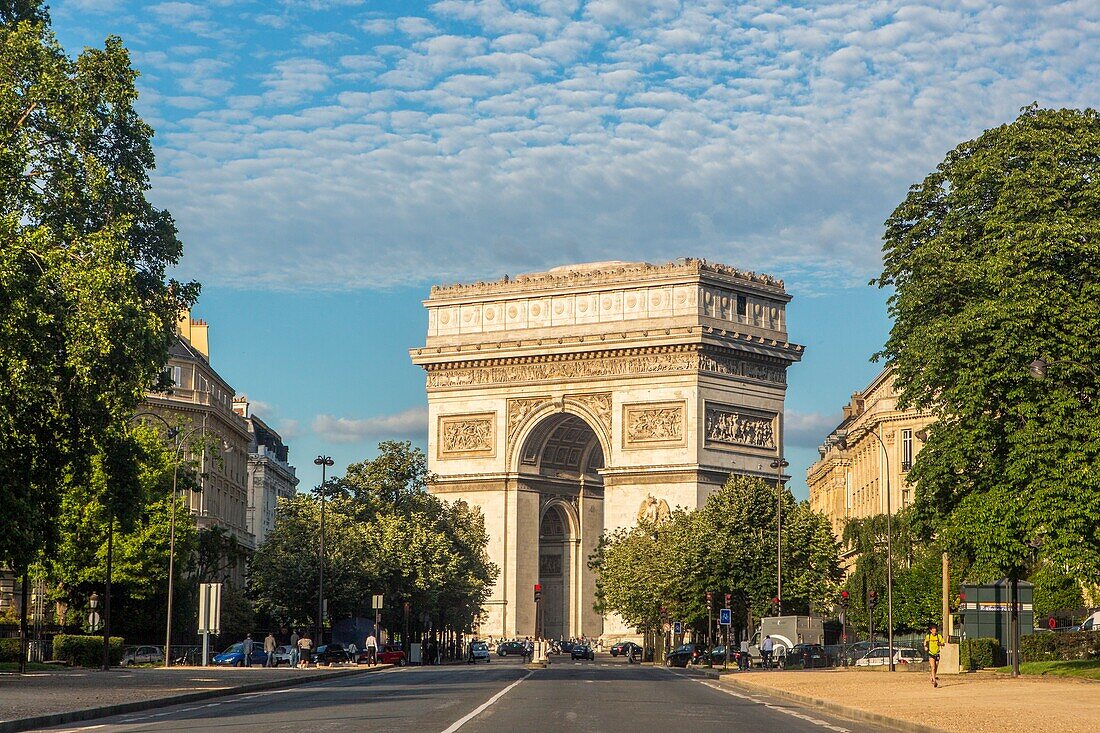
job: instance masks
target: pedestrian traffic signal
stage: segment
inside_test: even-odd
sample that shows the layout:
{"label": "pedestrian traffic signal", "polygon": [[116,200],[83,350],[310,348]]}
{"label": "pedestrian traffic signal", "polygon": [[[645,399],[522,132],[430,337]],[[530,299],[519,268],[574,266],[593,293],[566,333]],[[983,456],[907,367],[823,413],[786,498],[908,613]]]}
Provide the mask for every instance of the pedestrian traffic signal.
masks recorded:
{"label": "pedestrian traffic signal", "polygon": [[840,594],[840,599],[839,604],[842,609],[847,609],[849,605],[850,600],[850,596],[848,590],[842,590]]}
{"label": "pedestrian traffic signal", "polygon": [[710,590],[705,593],[706,602],[709,608],[710,605],[711,606],[713,598],[713,594]]}
{"label": "pedestrian traffic signal", "polygon": [[780,607],[780,599],[777,597],[773,597],[771,600],[771,609],[770,613],[773,615],[778,615]]}
{"label": "pedestrian traffic signal", "polygon": [[877,606],[878,600],[877,592],[873,590],[869,592],[868,601],[869,608],[873,610]]}
{"label": "pedestrian traffic signal", "polygon": [[729,609],[732,605],[732,594],[726,592],[725,597],[725,607]]}
{"label": "pedestrian traffic signal", "polygon": [[541,584],[534,584],[534,602],[538,604],[541,600],[541,594],[542,590],[541,588]]}

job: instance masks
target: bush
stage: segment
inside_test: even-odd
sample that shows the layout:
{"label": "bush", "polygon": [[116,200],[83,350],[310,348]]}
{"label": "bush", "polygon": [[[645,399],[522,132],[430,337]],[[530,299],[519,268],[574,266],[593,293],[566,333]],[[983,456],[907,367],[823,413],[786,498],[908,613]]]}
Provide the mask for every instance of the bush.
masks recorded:
{"label": "bush", "polygon": [[1046,661],[1062,661],[1096,659],[1100,658],[1100,633],[1090,631],[1057,633],[1047,631],[1021,637],[1021,658],[1023,662]]}
{"label": "bush", "polygon": [[[95,636],[59,634],[53,638],[53,654],[54,660],[67,662],[76,666],[91,667],[101,666],[102,660],[102,654],[103,636]],[[111,665],[118,665],[121,659],[124,640],[120,637],[110,637],[109,658]]]}
{"label": "bush", "polygon": [[19,639],[3,638],[0,641],[0,663],[18,663],[20,658],[21,644]]}
{"label": "bush", "polygon": [[963,639],[960,645],[960,665],[962,669],[972,671],[979,669],[1000,666],[1004,664],[1005,654],[998,640],[994,638],[978,638],[974,639]]}

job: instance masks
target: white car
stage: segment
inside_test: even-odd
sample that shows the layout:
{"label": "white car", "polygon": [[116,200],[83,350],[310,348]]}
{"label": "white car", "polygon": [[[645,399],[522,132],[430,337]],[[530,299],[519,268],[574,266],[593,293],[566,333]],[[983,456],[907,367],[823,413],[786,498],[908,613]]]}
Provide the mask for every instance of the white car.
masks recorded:
{"label": "white car", "polygon": [[[855,662],[856,666],[884,666],[888,665],[888,658],[889,652],[887,647],[873,649]],[[895,664],[918,663],[923,661],[923,654],[918,650],[906,647],[902,648],[895,647],[895,651],[894,660]]]}
{"label": "white car", "polygon": [[1078,626],[1071,629],[1073,631],[1100,631],[1100,611],[1098,611],[1093,613]]}
{"label": "white car", "polygon": [[487,643],[480,641],[472,641],[469,646],[468,663],[476,663],[480,661],[490,662],[491,660],[489,649]]}
{"label": "white car", "polygon": [[140,646],[136,647],[131,647],[125,650],[120,662],[120,666],[127,667],[142,664],[163,664],[164,660],[163,653],[159,647],[153,646]]}

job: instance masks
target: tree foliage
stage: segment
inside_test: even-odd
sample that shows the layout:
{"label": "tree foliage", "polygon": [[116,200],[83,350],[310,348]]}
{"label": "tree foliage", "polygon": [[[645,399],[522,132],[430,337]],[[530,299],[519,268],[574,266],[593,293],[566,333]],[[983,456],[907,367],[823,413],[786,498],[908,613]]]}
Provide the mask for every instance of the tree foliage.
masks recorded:
{"label": "tree foliage", "polygon": [[597,610],[616,612],[629,624],[639,628],[655,626],[664,607],[671,618],[681,619],[699,629],[705,628],[707,617],[705,592],[717,593],[716,604],[726,592],[731,594],[734,627],[747,629],[749,617],[764,617],[776,592],[778,501],[783,503],[783,604],[785,613],[803,613],[830,607],[839,581],[838,548],[826,518],[811,511],[807,503],[797,503],[785,488],[778,497],[774,486],[757,479],[732,475],[723,488],[711,495],[703,507],[693,511],[679,509],[657,524],[644,523],[605,535],[589,564],[597,573]]}
{"label": "tree foliage", "polygon": [[[888,305],[895,322],[882,355],[895,370],[902,403],[931,409],[938,419],[909,476],[916,484],[917,526],[926,538],[934,533],[952,552],[972,561],[973,580],[985,581],[1025,571],[1038,555],[1084,579],[1100,576],[1100,346],[1095,334],[1100,331],[1100,117],[1095,110],[1046,110],[1032,106],[1013,122],[990,130],[952,150],[934,172],[912,188],[886,223],[883,273],[877,284],[895,288]],[[1038,356],[1051,360],[1047,381],[1029,378],[1028,364]]]}
{"label": "tree foliage", "polygon": [[153,166],[152,131],[136,113],[135,73],[120,39],[108,38],[102,49],[87,48],[76,60],[66,56],[45,21],[45,12],[35,3],[10,1],[0,5],[0,239],[0,413],[0,486],[4,487],[4,511],[0,513],[0,561],[20,570],[57,540],[57,516],[64,498],[58,487],[80,486],[100,472],[123,522],[137,520],[140,507],[128,499],[137,491],[139,452],[127,435],[126,422],[150,386],[159,382],[178,313],[195,299],[197,285],[165,281],[166,270],[178,262],[182,252],[171,217],[147,201],[148,172]]}

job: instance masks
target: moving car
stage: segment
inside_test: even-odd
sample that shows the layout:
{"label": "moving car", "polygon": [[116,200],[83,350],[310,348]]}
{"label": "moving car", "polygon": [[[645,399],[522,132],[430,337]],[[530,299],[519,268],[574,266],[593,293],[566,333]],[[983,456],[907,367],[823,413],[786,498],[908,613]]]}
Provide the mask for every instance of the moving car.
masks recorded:
{"label": "moving car", "polygon": [[615,644],[610,648],[610,652],[613,657],[616,657],[620,655],[626,656],[630,654],[632,650],[639,654],[642,652],[642,647],[635,643],[630,641],[625,641]]}
{"label": "moving car", "polygon": [[[230,646],[223,652],[213,657],[213,664],[220,666],[228,666],[241,667],[245,666],[244,653],[244,645],[241,641]],[[266,660],[267,656],[260,644],[253,643],[253,650],[251,656],[251,662],[252,666],[263,666]]]}
{"label": "moving car", "polygon": [[353,661],[352,657],[348,650],[341,643],[335,642],[325,645],[321,645],[317,647],[312,656],[313,662],[318,665],[328,665],[348,663]]}
{"label": "moving car", "polygon": [[379,650],[377,656],[377,662],[387,664],[393,664],[400,667],[404,667],[407,663],[407,659],[404,651],[401,647],[389,644],[385,644]]}
{"label": "moving car", "polygon": [[[524,652],[524,642],[520,641],[507,641],[499,644],[497,648],[497,654],[502,657],[513,655],[522,656]],[[563,647],[562,651],[565,651]]]}
{"label": "moving car", "polygon": [[134,647],[128,647],[123,654],[120,662],[120,666],[127,667],[140,664],[163,664],[164,660],[163,653],[159,647],[153,646],[138,646]]}
{"label": "moving car", "polygon": [[826,651],[821,644],[796,644],[785,654],[785,668],[801,668],[806,669],[830,667]]}
{"label": "moving car", "polygon": [[467,661],[468,663],[475,664],[480,661],[490,662],[491,660],[489,649],[486,643],[482,641],[472,641],[469,646],[469,651]]}
{"label": "moving car", "polygon": [[[889,651],[887,647],[873,649],[855,662],[856,666],[883,666],[888,664]],[[895,647],[894,664],[918,663],[924,661],[922,652],[913,648],[903,647]]]}
{"label": "moving car", "polygon": [[573,644],[570,653],[571,659],[581,659],[594,660],[594,652],[591,646],[587,644],[577,643],[578,644]]}
{"label": "moving car", "polygon": [[690,664],[697,664],[699,660],[705,652],[704,648],[700,644],[692,643],[688,643],[675,648],[670,653],[666,659],[665,666],[672,667],[686,667]]}

